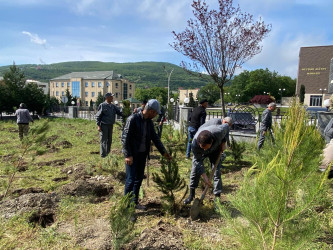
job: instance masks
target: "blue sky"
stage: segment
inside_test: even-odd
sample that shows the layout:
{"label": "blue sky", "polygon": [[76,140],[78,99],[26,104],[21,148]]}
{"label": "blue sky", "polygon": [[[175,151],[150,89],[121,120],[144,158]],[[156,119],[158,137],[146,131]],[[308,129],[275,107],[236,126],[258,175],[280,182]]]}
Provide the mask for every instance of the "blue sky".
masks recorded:
{"label": "blue sky", "polygon": [[[0,66],[11,65],[14,60],[16,64],[47,64],[68,61],[136,62],[141,61],[150,61],[169,62],[178,65],[185,58],[170,47],[169,43],[173,43],[172,31],[180,32],[185,28],[187,20],[192,17],[191,0],[53,0],[0,0],[1,13],[0,18]],[[332,13],[333,9],[333,0],[234,0],[234,4],[239,4],[242,10],[254,15],[255,19],[262,17],[265,22],[272,24],[272,30],[267,38],[262,42],[263,48],[262,52],[243,65],[243,69],[253,70],[259,68],[268,68],[281,74],[296,77],[297,73],[299,48],[305,46],[333,45]],[[217,7],[217,0],[206,0],[211,7]]]}

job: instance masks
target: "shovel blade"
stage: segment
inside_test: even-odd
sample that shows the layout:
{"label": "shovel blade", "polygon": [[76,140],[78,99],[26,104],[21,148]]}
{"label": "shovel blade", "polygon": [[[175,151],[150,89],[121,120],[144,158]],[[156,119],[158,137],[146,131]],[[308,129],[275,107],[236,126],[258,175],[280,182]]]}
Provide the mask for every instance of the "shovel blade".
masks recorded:
{"label": "shovel blade", "polygon": [[190,215],[192,220],[198,219],[196,218],[199,216],[201,203],[199,199],[197,197],[193,202],[193,203],[190,210]]}

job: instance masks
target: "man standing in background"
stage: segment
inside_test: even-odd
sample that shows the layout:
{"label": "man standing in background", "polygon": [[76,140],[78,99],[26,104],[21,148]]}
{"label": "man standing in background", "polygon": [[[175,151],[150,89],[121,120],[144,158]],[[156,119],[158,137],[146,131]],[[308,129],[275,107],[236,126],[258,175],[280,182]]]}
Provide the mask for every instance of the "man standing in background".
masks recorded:
{"label": "man standing in background", "polygon": [[29,131],[29,123],[30,121],[33,122],[33,120],[29,112],[29,111],[24,103],[21,103],[19,107],[20,108],[16,110],[15,114],[17,117],[17,122],[19,129],[19,137],[21,141],[23,138],[23,136],[27,136]]}
{"label": "man standing in background", "polygon": [[206,108],[208,107],[208,103],[207,99],[204,99],[200,101],[200,105],[198,107],[194,108],[191,115],[189,119],[188,128],[188,142],[186,154],[186,158],[189,159],[190,157],[192,141],[194,136],[198,130],[200,126],[204,124],[205,123],[206,115]]}
{"label": "man standing in background", "polygon": [[272,113],[275,109],[276,107],[276,103],[270,103],[267,108],[267,109],[264,110],[262,114],[262,120],[260,126],[260,135],[257,146],[258,150],[260,150],[264,143],[267,132],[268,131],[269,131],[272,139],[273,144],[274,142],[274,138],[272,132]]}
{"label": "man standing in background", "polygon": [[98,128],[98,130],[100,134],[100,154],[103,159],[105,157],[110,153],[112,141],[113,126],[116,120],[116,114],[123,116],[122,110],[112,103],[113,99],[113,94],[111,93],[106,93],[105,96],[105,102],[101,103],[98,108],[98,112],[96,114],[96,120]]}

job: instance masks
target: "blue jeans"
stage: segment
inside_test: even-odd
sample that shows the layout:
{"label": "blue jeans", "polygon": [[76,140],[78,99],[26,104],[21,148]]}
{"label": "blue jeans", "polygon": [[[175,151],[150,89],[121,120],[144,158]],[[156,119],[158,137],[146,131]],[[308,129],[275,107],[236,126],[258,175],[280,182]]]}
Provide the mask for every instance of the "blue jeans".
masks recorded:
{"label": "blue jeans", "polygon": [[188,158],[190,158],[191,148],[192,143],[195,133],[196,135],[197,130],[196,128],[189,126],[188,129],[188,143],[187,147],[186,156]]}
{"label": "blue jeans", "polygon": [[133,192],[135,205],[136,204],[138,204],[139,191],[141,186],[144,175],[145,166],[146,162],[147,154],[146,152],[141,152],[143,153],[139,153],[134,157],[133,158],[133,163],[134,164],[130,165],[125,164],[126,168],[126,176],[125,191],[125,195],[131,192]]}

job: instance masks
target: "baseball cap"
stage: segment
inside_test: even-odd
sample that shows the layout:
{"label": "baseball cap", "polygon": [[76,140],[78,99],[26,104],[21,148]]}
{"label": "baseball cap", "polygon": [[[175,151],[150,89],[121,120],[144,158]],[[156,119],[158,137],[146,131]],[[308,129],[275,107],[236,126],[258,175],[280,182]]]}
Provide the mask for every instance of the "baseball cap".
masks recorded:
{"label": "baseball cap", "polygon": [[158,114],[162,113],[160,111],[160,106],[159,102],[155,99],[150,99],[147,103],[146,105],[151,109],[155,110]]}
{"label": "baseball cap", "polygon": [[107,97],[114,96],[114,94],[113,94],[109,92],[105,94],[105,99]]}
{"label": "baseball cap", "polygon": [[201,99],[199,103],[202,104],[206,102],[208,102],[208,100],[206,99],[202,99],[202,101]]}

